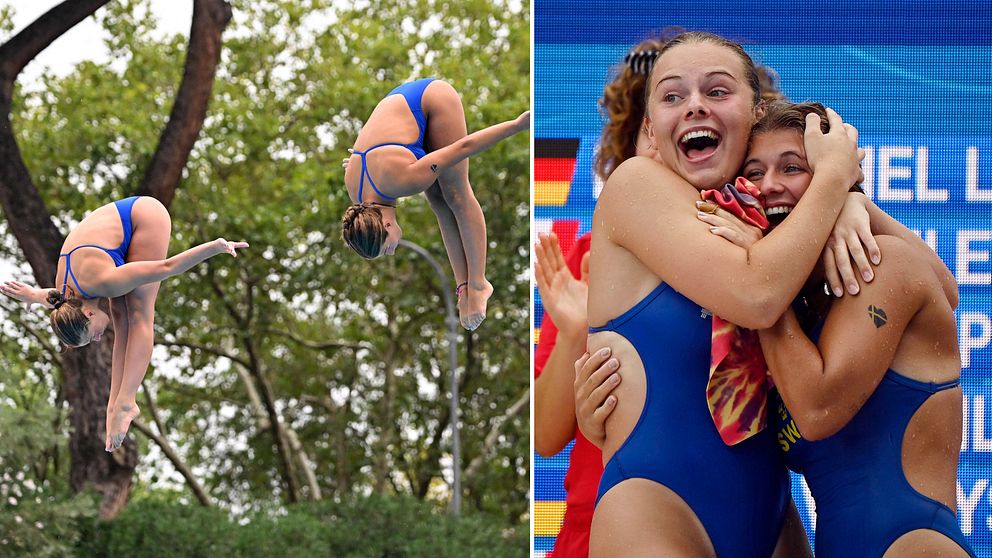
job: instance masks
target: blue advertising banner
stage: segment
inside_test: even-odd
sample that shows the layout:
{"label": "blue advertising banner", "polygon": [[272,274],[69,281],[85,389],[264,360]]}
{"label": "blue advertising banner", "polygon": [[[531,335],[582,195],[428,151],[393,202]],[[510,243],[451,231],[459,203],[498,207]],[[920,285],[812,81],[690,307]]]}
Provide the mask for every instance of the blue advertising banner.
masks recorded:
{"label": "blue advertising banner", "polygon": [[[881,208],[921,235],[955,274],[962,296],[957,310],[964,400],[964,424],[957,496],[959,523],[979,556],[992,556],[992,431],[985,419],[992,403],[992,124],[992,6],[988,2],[833,2],[820,4],[777,1],[728,3],[709,1],[681,4],[616,1],[579,3],[556,0],[535,0],[534,94],[535,158],[535,233],[554,230],[566,248],[591,228],[591,215],[602,186],[591,170],[604,119],[598,105],[613,65],[619,63],[633,44],[670,26],[715,32],[741,43],[754,60],[776,71],[782,91],[792,101],[822,101],[858,128],[867,156],[863,164],[866,192]],[[551,551],[564,508],[563,480],[571,446],[551,460],[535,456],[535,556]],[[793,476],[793,494],[811,536],[814,523],[813,503],[800,476]],[[535,343],[539,337],[543,310],[535,288]]]}

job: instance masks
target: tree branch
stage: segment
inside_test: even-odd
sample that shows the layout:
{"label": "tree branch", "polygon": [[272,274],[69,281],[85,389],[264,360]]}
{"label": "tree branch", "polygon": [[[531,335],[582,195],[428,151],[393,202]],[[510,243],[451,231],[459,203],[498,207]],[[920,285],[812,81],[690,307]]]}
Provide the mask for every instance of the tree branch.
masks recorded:
{"label": "tree branch", "polygon": [[0,94],[5,102],[10,102],[14,81],[25,66],[59,37],[109,2],[109,0],[66,0],[48,11],[0,47]]}
{"label": "tree branch", "polygon": [[323,408],[333,417],[339,409],[339,407],[329,396],[319,397],[311,395],[302,395],[301,401],[305,403],[314,404]]}
{"label": "tree branch", "polygon": [[168,432],[161,421],[159,412],[153,396],[144,379],[141,383],[141,387],[145,397],[152,419],[158,430],[164,436],[168,436]]}
{"label": "tree branch", "polygon": [[265,328],[260,331],[277,336],[286,338],[306,348],[321,351],[330,349],[375,350],[371,344],[363,342],[334,341],[324,342],[315,342],[304,339],[291,332],[269,328]]}
{"label": "tree branch", "polygon": [[314,471],[315,467],[309,457],[295,430],[288,426],[285,427],[291,449],[295,452],[299,461],[311,493],[311,500],[318,501],[322,499],[322,495]]}
{"label": "tree branch", "polygon": [[180,341],[160,341],[158,344],[162,346],[186,348],[201,351],[219,357],[228,359],[247,368],[250,364],[244,359],[233,355],[220,349],[206,345],[202,345],[190,342]]}
{"label": "tree branch", "polygon": [[486,459],[494,448],[498,440],[502,427],[523,408],[529,407],[530,395],[531,395],[529,386],[514,403],[509,407],[505,413],[493,421],[489,432],[480,451],[470,463],[464,472],[463,479],[465,485],[470,485],[481,468]]}
{"label": "tree branch", "polygon": [[135,428],[158,445],[169,460],[177,470],[184,478],[198,500],[205,507],[212,507],[211,499],[204,489],[195,478],[187,465],[179,456],[166,438],[154,432],[139,419],[135,418],[131,423]]}
{"label": "tree branch", "polygon": [[[287,432],[288,426],[284,425],[275,405],[275,395],[263,369],[264,364],[255,347],[255,341],[247,326],[251,321],[252,315],[243,317],[244,328],[239,336],[241,340],[248,358],[249,365],[247,369],[255,381],[264,408],[268,417],[272,434],[276,445],[278,457],[283,470],[283,476],[287,486],[288,500],[291,504],[299,501],[299,488],[296,477],[290,441]],[[245,297],[251,298],[253,289],[252,284],[247,284]],[[223,292],[219,285],[215,285],[223,300]]]}
{"label": "tree branch", "polygon": [[45,351],[47,361],[51,364],[61,368],[61,363],[58,358],[59,351],[52,345],[48,336],[42,334],[24,320],[20,312],[21,311],[20,304],[16,304],[14,308],[10,308],[9,304],[4,303],[0,305],[6,310],[8,318],[27,332],[30,336],[34,338]]}
{"label": "tree branch", "polygon": [[217,296],[229,315],[238,327],[238,331],[244,331],[246,324],[246,319],[238,313],[237,309],[227,301],[226,294],[223,289],[217,281],[212,267],[207,266],[206,277],[211,288]]}

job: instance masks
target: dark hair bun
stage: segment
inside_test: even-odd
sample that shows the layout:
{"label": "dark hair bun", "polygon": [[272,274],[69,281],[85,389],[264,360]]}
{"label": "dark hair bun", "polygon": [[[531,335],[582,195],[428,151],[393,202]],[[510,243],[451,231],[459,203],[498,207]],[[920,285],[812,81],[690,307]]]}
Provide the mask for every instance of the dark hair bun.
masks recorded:
{"label": "dark hair bun", "polygon": [[57,309],[63,305],[68,300],[58,290],[53,289],[48,291],[46,298],[47,303],[53,306],[53,309]]}
{"label": "dark hair bun", "polygon": [[361,204],[353,204],[347,208],[344,214],[342,221],[344,227],[346,228],[351,227],[354,221],[364,210],[365,206]]}

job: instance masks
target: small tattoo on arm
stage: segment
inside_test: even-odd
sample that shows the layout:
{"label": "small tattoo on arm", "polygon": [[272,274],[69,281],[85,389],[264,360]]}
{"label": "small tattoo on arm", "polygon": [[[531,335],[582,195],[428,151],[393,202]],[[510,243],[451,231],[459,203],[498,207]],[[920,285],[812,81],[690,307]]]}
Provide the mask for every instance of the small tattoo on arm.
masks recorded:
{"label": "small tattoo on arm", "polygon": [[436,173],[437,171],[437,166],[436,164],[432,164],[431,167],[432,172]]}
{"label": "small tattoo on arm", "polygon": [[869,315],[873,321],[876,328],[880,328],[887,323],[887,316],[884,310],[874,305],[869,305],[868,310]]}

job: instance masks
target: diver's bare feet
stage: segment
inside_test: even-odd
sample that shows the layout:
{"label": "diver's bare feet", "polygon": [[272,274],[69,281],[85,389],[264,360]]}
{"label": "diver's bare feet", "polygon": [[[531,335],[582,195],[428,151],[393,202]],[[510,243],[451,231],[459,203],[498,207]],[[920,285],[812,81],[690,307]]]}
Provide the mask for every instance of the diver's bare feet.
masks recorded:
{"label": "diver's bare feet", "polygon": [[109,452],[111,449],[111,418],[113,414],[113,409],[109,404],[106,410],[105,437],[105,450]]}
{"label": "diver's bare feet", "polygon": [[468,282],[466,281],[457,285],[455,291],[457,299],[457,309],[459,317],[459,321],[461,322],[461,317],[466,315],[468,298],[467,297]]}
{"label": "diver's bare feet", "polygon": [[479,284],[469,283],[463,291],[459,299],[459,316],[461,325],[467,330],[472,331],[478,328],[486,317],[487,303],[494,291],[493,286],[486,280]]}
{"label": "diver's bare feet", "polygon": [[115,405],[112,414],[109,418],[110,426],[110,434],[106,450],[111,452],[121,447],[126,436],[129,427],[131,423],[139,414],[139,409],[135,402],[129,403],[120,403]]}

